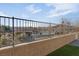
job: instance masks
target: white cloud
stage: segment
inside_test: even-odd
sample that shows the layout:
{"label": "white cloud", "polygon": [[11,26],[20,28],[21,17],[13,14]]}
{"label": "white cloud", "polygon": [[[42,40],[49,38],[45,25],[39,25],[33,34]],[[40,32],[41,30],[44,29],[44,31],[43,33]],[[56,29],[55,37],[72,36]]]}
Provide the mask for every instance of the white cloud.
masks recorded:
{"label": "white cloud", "polygon": [[7,16],[4,12],[0,11],[0,16]]}
{"label": "white cloud", "polygon": [[33,10],[32,13],[33,14],[35,14],[42,11],[42,9],[35,9],[37,10]]}
{"label": "white cloud", "polygon": [[52,6],[50,7],[54,7],[56,8],[52,9],[48,12],[48,16],[46,16],[50,18],[55,17],[65,15],[71,13],[73,13],[79,10],[77,10],[77,5],[73,4],[45,4],[49,7]]}
{"label": "white cloud", "polygon": [[46,3],[45,5],[49,7],[53,5],[53,3]]}
{"label": "white cloud", "polygon": [[42,11],[42,9],[38,8],[36,8],[34,4],[27,6],[26,9],[28,11],[32,14],[34,14],[38,13]]}
{"label": "white cloud", "polygon": [[56,13],[48,15],[47,17],[52,18],[53,17],[62,16],[68,14],[72,12],[73,11],[69,10],[64,12],[58,13]]}
{"label": "white cloud", "polygon": [[25,18],[28,19],[30,17],[28,15],[24,14],[23,15],[22,13],[21,18]]}

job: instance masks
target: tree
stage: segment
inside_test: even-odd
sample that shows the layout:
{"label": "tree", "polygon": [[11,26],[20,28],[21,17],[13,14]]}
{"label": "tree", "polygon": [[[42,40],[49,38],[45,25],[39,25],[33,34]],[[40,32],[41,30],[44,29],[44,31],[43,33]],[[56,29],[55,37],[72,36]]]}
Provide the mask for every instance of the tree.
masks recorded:
{"label": "tree", "polygon": [[2,25],[3,30],[6,32],[11,32],[11,30],[10,26],[6,26]]}
{"label": "tree", "polygon": [[66,32],[70,32],[72,28],[71,23],[72,25],[71,21],[66,18],[62,18],[61,20],[63,21],[61,21],[62,27],[63,30],[61,31]]}
{"label": "tree", "polygon": [[72,22],[71,24],[71,20],[69,20],[66,18],[62,18],[61,20],[61,24],[66,25],[67,25],[71,26]]}

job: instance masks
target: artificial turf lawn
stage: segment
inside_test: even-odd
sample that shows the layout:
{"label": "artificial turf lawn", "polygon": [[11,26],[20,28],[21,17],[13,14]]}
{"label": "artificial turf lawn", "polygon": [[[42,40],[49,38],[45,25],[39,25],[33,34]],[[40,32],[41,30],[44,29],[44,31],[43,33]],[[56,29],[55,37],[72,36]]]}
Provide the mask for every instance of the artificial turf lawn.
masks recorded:
{"label": "artificial turf lawn", "polygon": [[63,47],[47,55],[50,56],[79,56],[79,47],[75,46],[67,45]]}

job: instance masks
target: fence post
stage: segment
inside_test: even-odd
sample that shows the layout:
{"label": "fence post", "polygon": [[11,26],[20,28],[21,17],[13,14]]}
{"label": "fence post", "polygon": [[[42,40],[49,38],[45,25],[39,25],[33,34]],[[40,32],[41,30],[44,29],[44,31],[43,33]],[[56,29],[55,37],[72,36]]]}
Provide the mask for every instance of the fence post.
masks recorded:
{"label": "fence post", "polygon": [[51,22],[49,25],[49,29],[48,27],[49,31],[49,35],[51,38],[51,32],[52,28],[51,27]]}
{"label": "fence post", "polygon": [[13,48],[14,46],[14,17],[12,17],[12,28],[13,40]]}
{"label": "fence post", "polygon": [[78,39],[78,33],[76,33],[75,38],[76,39]]}
{"label": "fence post", "polygon": [[0,18],[0,49],[2,45],[1,42],[1,16]]}
{"label": "fence post", "polygon": [[13,37],[13,41],[12,45],[13,43],[12,47],[13,45],[13,50],[11,51],[13,51],[12,55],[14,55],[14,17],[12,17],[12,33]]}

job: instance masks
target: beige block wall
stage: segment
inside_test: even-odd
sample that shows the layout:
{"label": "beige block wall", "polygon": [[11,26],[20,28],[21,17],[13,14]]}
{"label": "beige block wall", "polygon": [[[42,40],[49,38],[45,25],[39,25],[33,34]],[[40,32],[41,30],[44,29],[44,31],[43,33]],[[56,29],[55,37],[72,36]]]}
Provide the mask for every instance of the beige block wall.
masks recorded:
{"label": "beige block wall", "polygon": [[0,55],[4,55],[8,56],[12,55],[17,56],[41,56],[46,55],[52,52],[53,51],[54,51],[59,48],[65,45],[66,44],[67,44],[73,41],[74,39],[75,41],[75,34],[71,34],[69,35],[61,36],[53,38],[42,40],[29,43],[24,43],[20,45],[18,45],[13,49],[12,47],[2,48],[0,50]]}

